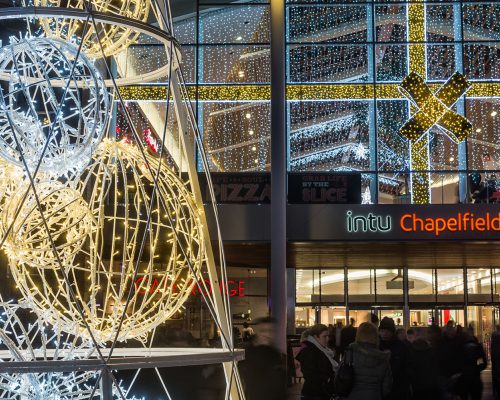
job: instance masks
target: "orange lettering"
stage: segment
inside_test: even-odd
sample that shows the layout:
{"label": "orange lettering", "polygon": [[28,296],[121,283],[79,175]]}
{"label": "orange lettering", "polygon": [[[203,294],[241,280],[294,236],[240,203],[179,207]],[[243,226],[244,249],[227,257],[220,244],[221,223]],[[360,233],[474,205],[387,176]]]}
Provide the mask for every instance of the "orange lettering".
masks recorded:
{"label": "orange lettering", "polygon": [[480,231],[484,231],[485,230],[485,226],[486,222],[484,218],[478,218],[475,220],[475,224],[476,230]]}
{"label": "orange lettering", "polygon": [[457,222],[456,218],[449,218],[447,222],[447,227],[449,231],[451,231],[455,232],[456,230]]}
{"label": "orange lettering", "polygon": [[410,214],[404,214],[400,221],[400,226],[403,231],[407,232],[411,232],[412,230],[411,228],[407,228],[405,225],[405,220],[412,217],[411,216]]}
{"label": "orange lettering", "polygon": [[440,232],[444,231],[446,228],[446,221],[442,218],[437,218],[435,221],[435,232],[436,236],[439,236]]}

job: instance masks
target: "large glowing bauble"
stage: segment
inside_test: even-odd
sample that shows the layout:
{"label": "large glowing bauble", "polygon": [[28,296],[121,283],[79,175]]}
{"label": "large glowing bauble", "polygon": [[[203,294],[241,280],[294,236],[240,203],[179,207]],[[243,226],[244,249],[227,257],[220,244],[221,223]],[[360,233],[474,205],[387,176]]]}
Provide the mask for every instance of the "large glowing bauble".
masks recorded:
{"label": "large glowing bauble", "polygon": [[[78,188],[92,212],[94,226],[87,242],[82,246],[82,257],[64,265],[94,337],[101,343],[113,340],[119,327],[127,299],[131,296],[118,337],[120,341],[134,338],[142,340],[156,327],[177,312],[191,292],[202,267],[205,257],[199,213],[192,196],[180,179],[164,162],[160,165],[156,189],[154,183],[159,160],[151,155],[144,155],[133,145],[105,140],[97,147],[92,163],[83,172]],[[28,261],[11,263],[15,278],[25,298],[32,299],[36,310],[52,324],[88,340],[90,335],[71,297],[60,268],[49,259],[46,266],[34,266]],[[43,236],[43,227],[39,226],[37,236],[33,231],[38,228],[30,226],[30,237]],[[67,243],[76,243],[73,235],[65,238]],[[150,228],[146,230],[150,204]],[[38,250],[34,248],[29,251],[38,258]],[[139,265],[138,275],[134,277],[134,270]],[[41,259],[35,263],[44,263]],[[50,215],[51,209],[45,211]]]}
{"label": "large glowing bauble", "polygon": [[24,167],[22,157],[32,173],[42,158],[39,171],[59,176],[84,168],[90,161],[92,151],[100,141],[106,126],[109,107],[109,95],[101,75],[87,57],[78,51],[73,45],[58,40],[34,37],[14,41],[0,50],[0,156],[8,161]]}
{"label": "large glowing bauble", "polygon": [[[36,196],[30,186],[26,184],[19,188],[6,204],[2,213],[1,226],[1,234],[7,234],[4,245],[4,249],[9,259],[15,279],[22,292],[29,294],[32,285],[45,284],[41,280],[52,279],[50,271],[59,269],[59,261],[66,267],[73,265],[75,257],[80,252],[83,245],[88,238],[93,226],[93,217],[87,204],[79,192],[56,181],[37,183],[36,188]],[[57,291],[58,281],[53,281],[49,290]],[[57,257],[53,249],[57,251]],[[46,222],[50,235],[47,231]]]}
{"label": "large glowing bauble", "polygon": [[[115,25],[97,23],[97,33],[91,20],[90,20],[85,33],[83,21],[60,18],[40,18],[41,25],[46,35],[50,37],[54,37],[67,40],[83,41],[83,46],[86,54],[92,58],[101,58],[103,49],[105,56],[112,56],[126,49],[130,44],[135,42],[139,35],[134,29]],[[93,11],[118,15],[138,21],[146,22],[149,16],[150,4],[150,0],[93,0],[91,4]],[[56,7],[60,7],[80,9],[86,9],[85,4],[87,0],[33,0],[34,6]]]}

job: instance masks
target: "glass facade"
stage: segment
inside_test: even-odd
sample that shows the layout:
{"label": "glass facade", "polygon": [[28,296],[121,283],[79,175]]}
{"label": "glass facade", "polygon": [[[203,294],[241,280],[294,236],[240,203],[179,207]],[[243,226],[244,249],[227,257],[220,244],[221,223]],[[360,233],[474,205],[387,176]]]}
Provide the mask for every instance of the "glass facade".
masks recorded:
{"label": "glass facade", "polygon": [[[352,316],[359,323],[369,319],[370,315],[390,316],[401,321],[397,325],[426,326],[434,322],[444,326],[450,319],[463,326],[465,322],[474,328],[477,334],[484,332],[491,332],[490,328],[499,322],[498,311],[500,304],[500,294],[495,284],[500,277],[498,269],[489,268],[447,268],[409,269],[406,278],[403,269],[357,268],[336,269],[326,268],[296,269],[296,306],[296,326],[300,328],[306,321],[333,323],[338,319],[346,320]],[[408,310],[406,317],[404,309]]]}
{"label": "glass facade", "polygon": [[[358,171],[362,173],[362,186],[372,203],[388,203],[429,202],[437,204],[493,200],[490,195],[497,188],[500,166],[500,133],[496,115],[500,104],[500,5],[494,2],[441,2],[437,3],[390,1],[290,1],[286,4],[286,63],[288,147],[288,167],[290,172]],[[231,4],[227,1],[199,2],[195,15],[178,21],[176,34],[184,46],[184,75],[193,88],[199,119],[213,172],[270,171],[270,5],[265,1]],[[399,130],[417,112],[416,105],[397,88],[411,71],[418,73],[434,92],[456,72],[463,74],[473,87],[449,109],[470,120],[472,129],[465,141],[458,143],[453,133],[440,127],[437,118],[428,131],[413,145]],[[430,194],[422,201],[416,194],[422,190]]]}

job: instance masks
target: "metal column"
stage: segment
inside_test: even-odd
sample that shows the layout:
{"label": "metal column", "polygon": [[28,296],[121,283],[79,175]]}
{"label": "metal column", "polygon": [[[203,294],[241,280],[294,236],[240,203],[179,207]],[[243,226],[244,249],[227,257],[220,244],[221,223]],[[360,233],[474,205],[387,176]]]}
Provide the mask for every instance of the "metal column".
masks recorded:
{"label": "metal column", "polygon": [[[454,48],[455,70],[463,74],[464,73],[463,60],[463,41],[462,10],[462,1],[453,4],[454,38],[455,43]],[[468,203],[468,184],[467,173],[459,173],[459,203]],[[467,137],[464,141],[458,144],[458,168],[463,171],[467,170]],[[465,116],[465,98],[461,97],[456,104],[458,114]]]}
{"label": "metal column", "polygon": [[111,375],[111,372],[106,368],[105,367],[102,371],[102,378],[101,382],[102,394],[102,399],[105,400],[112,400],[113,398],[113,383]]}
{"label": "metal column", "polygon": [[271,145],[271,272],[271,286],[270,295],[271,315],[278,321],[276,335],[276,344],[280,350],[286,354],[286,304],[287,300],[286,289],[286,207],[287,203],[286,192],[286,162],[287,158],[286,151],[286,126],[285,122],[286,112],[285,79],[285,0],[271,0]]}

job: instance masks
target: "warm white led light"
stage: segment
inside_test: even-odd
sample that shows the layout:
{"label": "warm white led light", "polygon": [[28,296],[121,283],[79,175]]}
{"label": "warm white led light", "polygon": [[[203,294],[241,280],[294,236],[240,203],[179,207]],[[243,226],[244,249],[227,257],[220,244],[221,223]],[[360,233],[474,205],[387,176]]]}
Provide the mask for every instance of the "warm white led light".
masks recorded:
{"label": "warm white led light", "polygon": [[[83,31],[83,21],[55,18],[40,18],[41,25],[46,35],[50,37],[54,37],[69,41],[73,40],[78,41],[83,40],[85,51],[87,55],[93,58],[101,58],[102,54],[98,39],[91,23],[82,39]],[[119,1],[109,0],[96,0],[92,2],[92,8],[94,12],[110,13],[130,18],[139,21],[146,22],[148,18],[150,7],[150,0],[123,0]],[[98,34],[106,56],[114,55],[124,50],[138,38],[139,34],[131,28],[107,24],[98,24]],[[84,9],[85,0],[33,0],[34,6],[63,7],[79,9]]]}
{"label": "warm white led light", "polygon": [[[140,151],[133,145],[106,140],[98,146],[93,162],[84,172],[76,190],[55,183],[40,185],[40,192],[45,200],[44,209],[50,210],[48,222],[61,259],[86,316],[86,320],[99,343],[114,340],[130,288],[132,295],[118,340],[144,339],[149,332],[177,312],[189,295],[195,283],[188,262],[199,275],[205,255],[198,209],[191,194],[171,169],[163,163],[160,170],[156,194],[151,213],[151,224],[146,237],[146,245],[140,260],[139,253],[147,222],[147,211],[150,205],[155,174],[158,167],[158,159],[148,155],[146,163]],[[23,295],[46,320],[64,331],[89,339],[88,333],[65,283],[59,266],[50,250],[46,233],[40,221],[39,214],[29,201],[21,208],[22,218],[15,224],[7,250],[14,276]],[[17,202],[16,196],[2,226],[7,227]],[[77,250],[86,257],[84,262],[75,257]],[[135,281],[133,277],[138,260],[139,272]]]}

